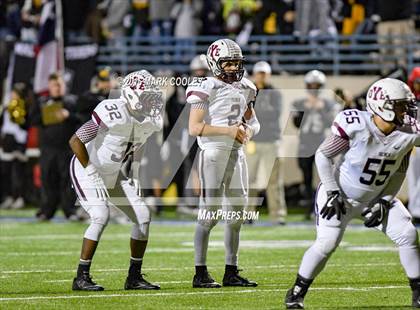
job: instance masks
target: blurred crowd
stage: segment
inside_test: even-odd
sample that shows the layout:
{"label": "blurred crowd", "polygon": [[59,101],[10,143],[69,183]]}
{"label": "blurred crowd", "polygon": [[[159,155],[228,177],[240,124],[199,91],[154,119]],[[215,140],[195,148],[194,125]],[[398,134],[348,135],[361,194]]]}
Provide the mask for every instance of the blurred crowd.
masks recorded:
{"label": "blurred crowd", "polygon": [[[96,42],[103,42],[107,40],[124,36],[173,36],[177,38],[188,38],[198,35],[238,35],[245,38],[251,34],[262,35],[272,35],[276,34],[293,35],[299,38],[318,35],[355,34],[386,34],[390,32],[405,34],[413,33],[419,26],[420,1],[416,0],[315,0],[311,1],[301,0],[152,0],[61,0],[63,9],[63,27],[66,40],[86,35]],[[0,38],[16,38],[26,41],[35,41],[40,22],[43,0],[1,0],[0,5]]]}
{"label": "blurred crowd", "polygon": [[[250,34],[271,35],[279,34],[294,35],[298,41],[311,36],[345,34],[411,34],[415,32],[420,0],[332,0],[152,0],[62,0],[64,39],[68,41],[84,38],[104,45],[109,40],[125,36],[148,37],[175,37],[183,40],[198,35],[235,35],[245,43]],[[77,212],[76,198],[70,186],[69,164],[72,154],[67,142],[78,127],[88,120],[97,104],[110,96],[118,95],[117,73],[110,68],[101,68],[92,78],[91,89],[82,94],[70,94],[63,78],[58,72],[48,77],[48,92],[35,96],[32,85],[13,83],[9,100],[3,104],[1,111],[1,166],[0,208],[20,209],[29,204],[38,207],[38,220],[50,220],[60,207],[68,220],[78,220],[83,216]],[[282,145],[280,120],[284,109],[282,90],[275,89],[270,82],[271,68],[269,63],[262,61],[255,64],[250,76],[260,91],[255,108],[263,124],[260,134],[246,146],[251,197],[264,197],[271,221],[277,224],[284,224],[287,213],[287,204],[299,205],[307,210],[306,216],[311,218],[314,193],[314,152],[323,139],[338,110],[352,108],[364,109],[356,97],[345,89],[337,88],[333,99],[324,97],[322,91],[328,82],[324,72],[315,70],[305,73],[301,97],[292,103],[293,123],[298,130],[299,140],[297,163],[302,175],[302,183],[285,189],[283,172],[285,167],[284,159],[281,155]],[[177,85],[168,91],[165,113],[165,126],[163,132],[150,138],[142,161],[143,195],[158,214],[162,209],[164,193],[169,191],[179,199],[172,203],[183,214],[195,215],[200,191],[195,159],[197,145],[188,132],[188,108],[185,104],[185,85]],[[20,40],[37,43],[43,0],[0,0],[0,81],[5,78],[7,58],[4,52],[9,42]],[[189,76],[204,77],[209,74],[205,58],[199,55],[191,60]],[[410,74],[409,84],[420,98],[420,69]],[[180,73],[158,71],[156,75],[180,77]],[[247,209],[254,210],[259,206],[252,200]],[[169,163],[180,161],[182,166],[175,168]]]}

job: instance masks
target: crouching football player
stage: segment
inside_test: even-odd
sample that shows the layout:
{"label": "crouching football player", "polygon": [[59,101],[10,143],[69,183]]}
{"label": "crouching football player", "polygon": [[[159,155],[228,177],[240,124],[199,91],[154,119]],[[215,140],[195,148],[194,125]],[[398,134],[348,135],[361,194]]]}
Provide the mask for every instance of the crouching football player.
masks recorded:
{"label": "crouching football player", "polygon": [[101,291],[105,288],[94,283],[90,275],[90,266],[101,235],[109,220],[109,205],[114,205],[124,212],[133,222],[130,241],[131,253],[130,265],[124,289],[161,289],[158,285],[152,284],[145,280],[141,272],[142,262],[148,241],[149,225],[151,217],[149,209],[140,197],[137,183],[121,174],[121,166],[129,156],[136,156],[137,152],[141,146],[153,132],[161,130],[162,126],[161,112],[163,107],[162,94],[155,86],[153,76],[144,70],[131,73],[124,78],[121,89],[121,98],[104,100],[95,108],[91,119],[78,129],[69,142],[74,154],[71,161],[70,170],[73,185],[82,206],[90,216],[91,222],[84,235],[80,259],[76,277],[73,282],[72,290]]}
{"label": "crouching football player", "polygon": [[[355,217],[362,218],[367,227],[374,227],[384,233],[398,246],[401,263],[409,280],[412,291],[412,306],[420,309],[420,257],[417,231],[411,221],[411,216],[400,201],[395,197],[401,186],[408,165],[409,155],[414,146],[420,146],[420,131],[417,123],[408,114],[414,115],[414,97],[407,85],[399,80],[387,78],[378,81],[369,88],[366,99],[368,112],[355,110],[347,110],[338,114],[332,126],[332,135],[323,142],[316,153],[316,164],[321,181],[317,192],[315,209],[317,216],[317,235],[315,243],[304,254],[294,285],[286,294],[285,302],[287,309],[302,309],[305,295],[314,279],[322,270],[341,240],[348,223]],[[403,132],[399,127],[413,125],[411,132]],[[334,166],[332,159],[341,153],[342,157]]]}

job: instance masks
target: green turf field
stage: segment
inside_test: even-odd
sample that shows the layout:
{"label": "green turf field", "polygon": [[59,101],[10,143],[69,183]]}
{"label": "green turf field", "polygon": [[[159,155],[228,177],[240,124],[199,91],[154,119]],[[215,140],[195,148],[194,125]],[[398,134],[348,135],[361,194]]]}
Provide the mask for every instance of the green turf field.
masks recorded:
{"label": "green turf field", "polygon": [[[243,275],[259,282],[258,288],[225,288],[208,290],[192,289],[191,284],[193,273],[193,223],[154,223],[151,228],[149,248],[144,261],[144,270],[148,280],[161,284],[162,290],[150,292],[123,290],[129,259],[128,239],[131,226],[121,225],[109,225],[98,248],[92,268],[93,277],[107,290],[97,293],[71,292],[71,283],[78,262],[81,240],[86,224],[70,223],[27,223],[7,222],[3,220],[0,225],[0,309],[179,309],[283,309],[283,298],[288,287],[292,284],[302,255],[315,236],[314,225],[292,225],[281,227],[244,226],[241,236],[240,267],[244,269]],[[410,309],[411,293],[394,247],[381,233],[357,226],[348,230],[341,246],[332,258],[324,271],[314,283],[306,298],[306,309]],[[209,270],[217,281],[221,281],[224,265],[223,227],[219,224],[213,231],[208,258]]]}

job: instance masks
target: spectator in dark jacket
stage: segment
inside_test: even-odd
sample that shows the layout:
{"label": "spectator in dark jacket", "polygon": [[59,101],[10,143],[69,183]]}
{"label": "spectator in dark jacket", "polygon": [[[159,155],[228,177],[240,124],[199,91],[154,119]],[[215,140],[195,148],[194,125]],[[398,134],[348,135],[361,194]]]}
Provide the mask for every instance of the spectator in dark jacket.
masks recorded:
{"label": "spectator in dark jacket", "polygon": [[72,153],[68,144],[68,141],[75,131],[78,123],[75,111],[75,106],[76,102],[74,97],[69,95],[64,95],[64,84],[61,77],[56,74],[50,74],[48,81],[48,86],[49,92],[48,96],[40,98],[38,103],[34,105],[34,109],[31,117],[33,125],[39,127],[40,143],[40,149],[41,153],[40,160],[42,185],[41,194],[41,207],[37,214],[37,218],[41,220],[50,220],[54,215],[60,205],[66,217],[71,220],[76,219],[75,215],[75,202],[76,198],[70,184],[69,166]]}
{"label": "spectator in dark jacket", "polygon": [[77,101],[76,107],[75,107],[80,124],[83,124],[88,121],[91,117],[92,113],[98,104],[102,101],[108,98],[110,93],[111,87],[110,75],[111,73],[109,68],[105,68],[100,70],[97,75],[94,79],[96,79],[96,84],[94,89],[88,91],[83,94]]}
{"label": "spectator in dark jacket", "polygon": [[326,82],[326,77],[321,71],[313,70],[307,73],[304,78],[305,86],[307,92],[306,96],[293,102],[293,120],[294,124],[299,130],[298,165],[302,172],[304,181],[303,183],[304,187],[302,204],[308,208],[308,217],[312,211],[314,190],[312,186],[313,180],[313,166],[315,158],[315,152],[325,138],[325,132],[330,126],[335,116],[339,109],[339,105],[332,101],[321,96],[321,88],[323,88]]}
{"label": "spectator in dark jacket", "polygon": [[254,108],[259,120],[264,126],[261,127],[261,131],[248,143],[246,148],[249,173],[250,191],[250,197],[249,210],[253,212],[258,204],[255,198],[258,197],[258,191],[266,190],[267,201],[267,205],[271,221],[276,224],[284,224],[287,211],[284,195],[283,176],[283,163],[280,153],[281,132],[280,123],[282,108],[282,98],[280,92],[272,87],[269,82],[271,74],[271,67],[266,61],[260,61],[255,64],[253,70],[253,75],[254,81],[258,89],[258,95]]}
{"label": "spectator in dark jacket", "polygon": [[273,35],[275,34],[290,35],[293,33],[294,25],[294,2],[290,0],[283,0],[279,1],[275,0],[264,0],[261,7],[256,14],[254,21],[254,27],[253,32],[256,34],[269,34]]}
{"label": "spectator in dark jacket", "polygon": [[203,0],[203,8],[201,14],[202,26],[202,30],[201,35],[216,35],[218,36],[223,34],[223,27],[224,23],[223,16],[223,8],[221,0]]}
{"label": "spectator in dark jacket", "polygon": [[96,6],[96,0],[62,0],[63,21],[63,25],[64,35],[70,40],[74,39],[78,37],[86,35],[85,28],[87,19]]}

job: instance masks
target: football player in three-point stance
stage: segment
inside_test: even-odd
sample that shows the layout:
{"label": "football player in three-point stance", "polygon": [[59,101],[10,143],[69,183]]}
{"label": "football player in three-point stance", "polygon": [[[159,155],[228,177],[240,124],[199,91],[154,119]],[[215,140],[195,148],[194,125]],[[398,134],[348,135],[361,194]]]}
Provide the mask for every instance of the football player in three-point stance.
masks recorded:
{"label": "football player in three-point stance", "polygon": [[139,195],[139,189],[134,180],[121,174],[121,167],[130,155],[136,157],[140,147],[154,131],[161,131],[162,125],[161,113],[163,106],[162,93],[157,89],[152,75],[144,70],[131,73],[124,78],[121,89],[121,98],[104,100],[95,108],[91,119],[78,129],[69,142],[75,156],[71,159],[70,171],[73,185],[82,206],[90,216],[91,222],[84,235],[80,259],[76,277],[73,282],[73,290],[102,291],[103,287],[93,282],[89,272],[92,259],[102,233],[109,220],[109,205],[113,204],[126,214],[134,224],[132,228],[130,241],[131,257],[129,270],[124,289],[159,289],[160,287],[145,280],[141,273],[142,259],[147,246],[150,218],[150,211]]}
{"label": "football player in three-point stance", "polygon": [[[294,285],[287,293],[285,299],[286,307],[290,309],[302,309],[305,295],[314,278],[321,272],[329,258],[339,244],[349,221],[356,217],[362,218],[367,227],[374,227],[384,233],[398,246],[401,263],[409,280],[412,291],[412,306],[420,309],[420,257],[417,230],[411,222],[411,216],[400,201],[395,197],[400,188],[406,172],[410,152],[414,146],[420,146],[420,127],[410,115],[415,110],[414,97],[407,85],[399,80],[387,78],[376,82],[369,88],[366,99],[368,112],[355,110],[347,110],[338,114],[332,126],[332,134],[321,145],[316,153],[316,163],[321,182],[318,188],[315,207],[317,218],[317,235],[315,243],[304,254]],[[342,157],[334,166],[332,159],[341,153]],[[399,126],[409,127],[410,132],[403,132]]]}
{"label": "football player in three-point stance", "polygon": [[[253,109],[256,93],[256,86],[243,76],[244,72],[242,51],[234,41],[227,39],[220,39],[210,45],[207,52],[207,62],[214,76],[190,84],[186,91],[187,101],[191,106],[189,122],[189,130],[191,135],[198,136],[198,143],[201,150],[199,160],[199,171],[201,186],[200,209],[213,212],[223,207],[227,211],[243,211],[248,199],[247,186],[248,182],[247,169],[244,152],[242,146],[254,135],[258,133],[260,126]],[[256,282],[250,281],[240,276],[237,268],[238,262],[239,236],[243,218],[234,218],[226,221],[225,232],[225,272],[223,280],[223,286],[257,286]],[[196,271],[193,281],[193,288],[213,288],[222,287],[207,273],[206,260],[210,231],[217,224],[218,219],[199,219],[196,227],[194,244],[195,248],[195,267]],[[228,205],[223,205],[223,196],[228,201]]]}

